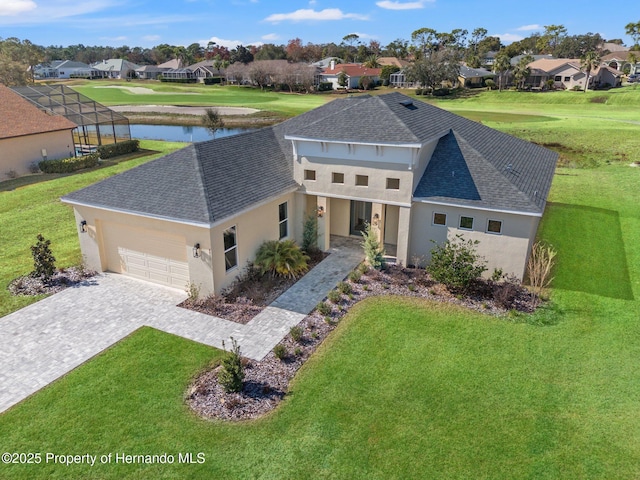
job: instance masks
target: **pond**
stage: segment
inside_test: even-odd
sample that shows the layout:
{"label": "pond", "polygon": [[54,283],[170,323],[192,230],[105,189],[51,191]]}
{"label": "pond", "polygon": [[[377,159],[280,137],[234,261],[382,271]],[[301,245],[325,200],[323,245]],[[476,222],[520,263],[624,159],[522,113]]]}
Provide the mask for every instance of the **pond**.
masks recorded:
{"label": "pond", "polygon": [[[195,126],[156,125],[155,125],[130,124],[131,133],[131,137],[135,139],[147,139],[184,142],[197,142],[209,140],[214,138],[205,127]],[[255,129],[242,129],[238,128],[234,129],[223,128],[216,131],[215,138],[221,138],[253,130]]]}

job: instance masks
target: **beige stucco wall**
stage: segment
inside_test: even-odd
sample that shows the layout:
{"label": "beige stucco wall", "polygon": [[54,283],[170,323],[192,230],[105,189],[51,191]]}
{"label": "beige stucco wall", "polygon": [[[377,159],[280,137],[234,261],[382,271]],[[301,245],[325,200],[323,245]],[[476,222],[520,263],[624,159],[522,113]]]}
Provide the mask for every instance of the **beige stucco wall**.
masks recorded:
{"label": "beige stucco wall", "polygon": [[30,166],[43,160],[42,150],[46,148],[47,159],[54,159],[67,158],[73,156],[74,145],[70,129],[63,131],[51,132],[34,135],[4,139],[0,139],[0,180],[5,180],[9,178],[6,172],[13,171],[20,175],[30,173]]}
{"label": "beige stucco wall", "polygon": [[[525,273],[526,263],[532,240],[535,236],[539,221],[539,217],[504,213],[495,213],[485,210],[467,209],[421,203],[415,203],[412,208],[412,215],[409,252],[409,260],[421,258],[423,264],[430,260],[430,252],[434,245],[430,240],[440,243],[453,238],[458,234],[462,234],[464,239],[479,240],[476,251],[487,260],[487,275],[491,275],[495,268],[501,268],[505,274],[512,274],[521,279]],[[502,234],[486,233],[488,220],[497,220],[502,221]],[[459,229],[460,215],[468,216],[474,218],[473,230]],[[446,226],[433,225],[432,221],[434,212],[447,214]]]}
{"label": "beige stucco wall", "polygon": [[[282,196],[220,223],[211,229],[210,239],[213,259],[213,275],[216,294],[230,286],[245,269],[249,261],[253,260],[257,250],[264,241],[279,239],[279,217],[278,208],[281,203],[288,202],[289,234],[287,238],[300,239],[303,219],[301,215],[303,209],[297,207],[297,202],[301,201],[302,197],[293,192]],[[228,271],[225,270],[223,232],[230,227],[236,225],[236,235],[238,258],[238,266]]]}

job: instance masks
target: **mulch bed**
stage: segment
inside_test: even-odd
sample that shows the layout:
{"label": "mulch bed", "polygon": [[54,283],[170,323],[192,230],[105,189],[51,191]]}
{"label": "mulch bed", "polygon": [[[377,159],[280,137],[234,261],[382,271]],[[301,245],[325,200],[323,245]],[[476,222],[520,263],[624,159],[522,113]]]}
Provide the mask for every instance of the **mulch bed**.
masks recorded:
{"label": "mulch bed", "polygon": [[51,278],[46,281],[42,277],[25,276],[19,277],[12,281],[8,286],[8,290],[14,295],[24,296],[47,295],[53,294],[68,288],[84,283],[88,279],[96,275],[95,271],[88,270],[81,266],[75,266],[69,268],[56,270]]}
{"label": "mulch bed", "polygon": [[424,270],[391,266],[383,271],[369,270],[357,281],[347,282],[351,289],[351,293],[341,295],[337,303],[324,300],[331,310],[327,315],[320,314],[316,309],[298,325],[303,331],[302,338],[296,342],[289,333],[280,343],[285,347],[286,355],[282,360],[277,358],[272,350],[261,362],[243,358],[245,376],[243,390],[239,393],[226,393],[216,379],[219,367],[207,371],[198,376],[189,388],[186,397],[187,403],[196,413],[206,418],[229,420],[245,420],[258,418],[274,409],[287,393],[289,383],[297,371],[336,326],[352,305],[370,296],[397,295],[416,297],[454,304],[492,315],[502,315],[511,310],[529,313],[535,310],[532,295],[521,285],[511,282],[478,281],[466,295],[452,294],[442,285],[434,281]]}
{"label": "mulch bed", "polygon": [[[277,277],[270,274],[262,275],[250,266],[245,274],[221,295],[212,295],[203,299],[187,299],[178,306],[242,324],[246,324],[275,300],[302,277],[297,278]],[[329,254],[320,251],[311,255],[308,265],[309,271]]]}

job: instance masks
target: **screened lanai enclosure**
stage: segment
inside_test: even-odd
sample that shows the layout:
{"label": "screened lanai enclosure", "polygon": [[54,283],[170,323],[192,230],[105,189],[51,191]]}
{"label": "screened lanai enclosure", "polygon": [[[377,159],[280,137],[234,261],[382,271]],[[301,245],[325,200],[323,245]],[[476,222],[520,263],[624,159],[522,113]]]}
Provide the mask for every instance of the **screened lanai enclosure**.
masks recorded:
{"label": "screened lanai enclosure", "polygon": [[130,128],[128,119],[120,114],[63,85],[40,85],[36,86],[23,86],[11,88],[16,92],[42,110],[54,114],[62,115],[77,125],[73,132],[76,156],[84,155],[95,151],[98,146],[131,140]]}

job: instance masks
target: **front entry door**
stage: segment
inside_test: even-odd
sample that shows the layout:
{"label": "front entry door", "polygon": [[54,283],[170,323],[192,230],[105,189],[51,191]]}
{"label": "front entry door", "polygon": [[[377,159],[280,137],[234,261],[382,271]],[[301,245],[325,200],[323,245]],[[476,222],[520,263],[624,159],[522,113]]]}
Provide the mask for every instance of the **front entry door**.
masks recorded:
{"label": "front entry door", "polygon": [[372,202],[364,202],[351,200],[350,228],[350,234],[353,235],[361,236],[361,232],[363,232],[367,223],[371,224]]}

